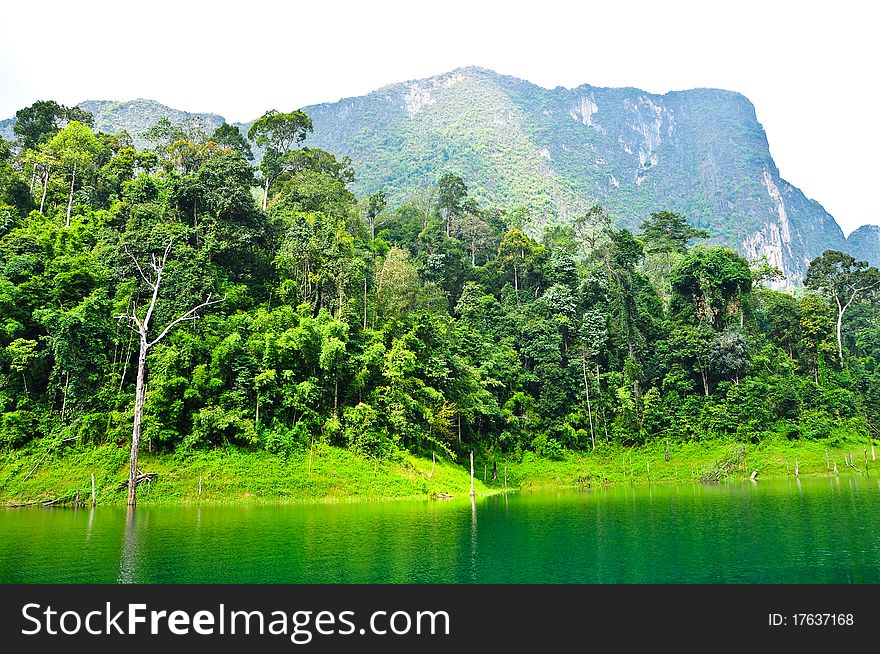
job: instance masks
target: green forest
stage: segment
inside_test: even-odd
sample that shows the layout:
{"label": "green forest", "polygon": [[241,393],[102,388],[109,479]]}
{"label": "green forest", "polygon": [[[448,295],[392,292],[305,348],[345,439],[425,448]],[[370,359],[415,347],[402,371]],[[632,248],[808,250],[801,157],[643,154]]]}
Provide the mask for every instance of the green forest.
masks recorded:
{"label": "green forest", "polygon": [[[470,450],[482,461],[563,460],[573,452],[589,456],[710,441],[756,445],[768,439],[832,446],[853,441],[871,448],[880,426],[880,271],[846,254],[826,250],[791,291],[772,290],[782,275],[766,261],[748,261],[732,250],[702,243],[713,235],[690,226],[685,216],[655,207],[636,232],[618,228],[616,219],[598,204],[568,225],[553,224],[537,235],[525,208],[480,206],[457,171],[443,171],[405,204],[390,206],[381,192],[359,199],[349,189],[358,173],[348,159],[302,145],[313,126],[306,113],[268,111],[244,135],[226,123],[212,132],[163,120],[142,135],[153,147],[137,151],[130,135],[97,133],[89,113],[44,100],[16,113],[15,142],[0,141],[0,459],[13,460],[19,452],[119,450],[117,481],[124,481],[134,433],[143,451],[192,458],[219,451],[236,460],[251,454],[265,461],[308,455],[316,446],[338,449],[368,462],[394,461],[412,455],[466,467]],[[15,468],[18,480],[32,467]]]}

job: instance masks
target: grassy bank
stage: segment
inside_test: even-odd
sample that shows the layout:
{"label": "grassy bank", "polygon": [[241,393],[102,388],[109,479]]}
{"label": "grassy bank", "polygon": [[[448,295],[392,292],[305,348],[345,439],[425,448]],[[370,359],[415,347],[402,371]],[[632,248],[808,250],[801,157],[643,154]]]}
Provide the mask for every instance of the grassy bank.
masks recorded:
{"label": "grassy bank", "polygon": [[[286,456],[236,450],[212,450],[187,455],[142,453],[140,469],[157,475],[154,480],[139,487],[139,500],[150,503],[221,502],[286,502],[332,500],[374,500],[411,497],[467,496],[471,482],[465,464],[438,458],[436,462],[407,454],[394,461],[374,461],[335,447],[316,445],[313,451]],[[844,463],[850,452],[859,471],[880,472],[880,461],[873,460],[871,446],[864,441],[793,441],[773,437],[754,445],[721,440],[670,444],[668,462],[663,441],[639,448],[601,447],[594,452],[565,452],[561,459],[546,459],[527,451],[520,457],[477,458],[475,488],[479,495],[505,488],[514,489],[703,481],[707,482],[747,478],[757,469],[759,479],[793,475],[797,464],[800,476],[836,474],[858,474]],[[61,444],[51,450],[47,442],[34,442],[27,449],[0,453],[0,504],[14,504],[59,498],[88,500],[94,473],[99,504],[124,502],[122,486],[127,474],[128,449],[109,444],[94,448]],[[492,480],[493,461],[497,467],[497,480]]]}
{"label": "grassy bank", "polygon": [[[316,445],[312,451],[288,456],[274,455],[265,451],[213,450],[186,455],[142,453],[139,462],[141,471],[158,474],[154,480],[139,485],[139,501],[153,503],[218,502],[287,502],[329,500],[385,499],[411,497],[435,497],[439,494],[467,495],[470,487],[469,475],[463,467],[438,459],[432,473],[432,461],[406,454],[396,461],[379,461],[363,458],[341,448]],[[96,448],[64,448],[46,455],[48,447],[37,443],[25,450],[0,453],[0,503],[8,504],[74,497],[78,491],[85,502],[91,492],[91,474],[95,474],[97,502],[102,503],[123,503],[126,492],[118,487],[127,479],[128,449],[107,444]],[[487,493],[483,483],[476,482],[476,492]]]}
{"label": "grassy bank", "polygon": [[764,439],[757,444],[720,440],[670,444],[668,462],[665,443],[661,441],[639,448],[601,447],[594,452],[576,453],[568,452],[559,460],[544,459],[527,451],[519,461],[506,460],[508,484],[521,489],[569,486],[596,486],[635,483],[717,481],[748,479],[753,471],[758,471],[758,479],[783,477],[795,474],[796,465],[800,476],[835,474],[835,463],[839,474],[858,474],[844,462],[851,452],[856,467],[864,473],[866,456],[868,472],[880,472],[880,448],[876,448],[877,461],[872,459],[871,445],[863,439],[830,443],[822,441],[791,441],[783,437]]}

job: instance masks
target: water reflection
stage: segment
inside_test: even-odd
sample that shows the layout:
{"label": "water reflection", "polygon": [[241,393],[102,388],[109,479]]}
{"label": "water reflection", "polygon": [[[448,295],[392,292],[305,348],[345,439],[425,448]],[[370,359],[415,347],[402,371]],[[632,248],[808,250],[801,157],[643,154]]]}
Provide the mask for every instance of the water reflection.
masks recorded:
{"label": "water reflection", "polygon": [[477,515],[475,498],[472,494],[470,497],[471,509],[471,545],[470,568],[470,582],[475,583],[477,579],[477,565],[478,561],[477,540]]}
{"label": "water reflection", "polygon": [[571,492],[519,493],[445,501],[273,506],[141,506],[133,513],[117,508],[0,511],[0,583],[524,583],[777,583],[880,582],[880,479],[796,478],[736,484],[623,486]]}
{"label": "water reflection", "polygon": [[117,577],[117,583],[126,584],[131,584],[136,583],[140,556],[138,526],[135,519],[136,511],[134,507],[128,507],[126,514],[123,542],[119,568],[119,573]]}

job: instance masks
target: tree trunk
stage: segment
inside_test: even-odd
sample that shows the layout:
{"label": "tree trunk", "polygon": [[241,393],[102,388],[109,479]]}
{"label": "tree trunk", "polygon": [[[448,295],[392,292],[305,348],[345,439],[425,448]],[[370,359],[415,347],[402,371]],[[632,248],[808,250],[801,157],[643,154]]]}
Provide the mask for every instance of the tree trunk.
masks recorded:
{"label": "tree trunk", "polygon": [[138,475],[138,459],[142,417],[145,399],[145,378],[146,358],[149,346],[146,335],[142,334],[140,339],[134,413],[131,451],[130,458],[130,470],[128,482],[128,495],[127,504],[131,507],[136,506],[136,479]]}
{"label": "tree trunk", "polygon": [[595,437],[589,390],[588,378],[586,362],[586,356],[584,355],[582,359],[583,367],[583,375],[585,387],[588,410],[592,450],[595,450]]}
{"label": "tree trunk", "polygon": [[838,304],[839,308],[836,327],[839,361],[842,367],[843,363],[842,338],[842,318],[845,310],[841,307],[839,301]]}
{"label": "tree trunk", "polygon": [[51,171],[51,167],[47,167],[44,176],[43,188],[42,193],[40,207],[40,213],[43,213],[47,192],[49,177]]}
{"label": "tree trunk", "polygon": [[267,207],[268,194],[269,190],[270,182],[269,178],[267,177],[265,184],[263,201],[262,206],[263,210],[266,211]]}
{"label": "tree trunk", "polygon": [[63,424],[65,418],[66,410],[66,403],[68,394],[70,377],[70,373],[69,370],[66,374],[66,382],[64,387],[63,396],[61,415],[61,421]]}
{"label": "tree trunk", "polygon": [[705,396],[708,397],[709,395],[709,388],[708,384],[706,371],[704,369],[700,369],[704,391]]}
{"label": "tree trunk", "polygon": [[363,329],[366,330],[367,328],[367,319],[368,291],[368,287],[366,275],[365,274],[364,287],[364,295],[363,318]]}
{"label": "tree trunk", "polygon": [[76,175],[76,162],[74,162],[71,179],[71,183],[68,203],[66,215],[66,220],[65,227],[68,228],[70,227],[70,221],[72,209],[72,205],[74,194],[74,190]]}

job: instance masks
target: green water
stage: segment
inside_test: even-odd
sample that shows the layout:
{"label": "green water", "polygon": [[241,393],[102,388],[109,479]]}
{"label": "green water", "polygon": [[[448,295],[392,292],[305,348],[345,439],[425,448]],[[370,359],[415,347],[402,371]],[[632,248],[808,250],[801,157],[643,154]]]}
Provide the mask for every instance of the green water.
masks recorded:
{"label": "green water", "polygon": [[203,582],[278,583],[392,582],[467,583],[634,583],[815,583],[880,582],[880,479],[851,477],[735,484],[668,486],[500,495],[468,500],[269,506],[140,507],[129,522],[124,508],[0,510],[0,583],[92,582],[199,583]]}

